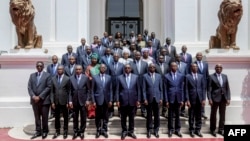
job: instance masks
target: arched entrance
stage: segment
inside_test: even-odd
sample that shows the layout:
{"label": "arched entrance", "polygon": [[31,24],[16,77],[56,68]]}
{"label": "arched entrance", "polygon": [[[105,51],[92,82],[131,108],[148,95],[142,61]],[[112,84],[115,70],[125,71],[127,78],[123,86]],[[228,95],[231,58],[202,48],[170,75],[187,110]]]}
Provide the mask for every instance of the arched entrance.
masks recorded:
{"label": "arched entrance", "polygon": [[115,35],[116,32],[118,32],[122,33],[123,37],[124,38],[128,38],[130,31],[134,31],[135,33],[136,34],[141,33],[143,29],[143,5],[142,0],[106,0],[106,32],[107,30],[110,34]]}

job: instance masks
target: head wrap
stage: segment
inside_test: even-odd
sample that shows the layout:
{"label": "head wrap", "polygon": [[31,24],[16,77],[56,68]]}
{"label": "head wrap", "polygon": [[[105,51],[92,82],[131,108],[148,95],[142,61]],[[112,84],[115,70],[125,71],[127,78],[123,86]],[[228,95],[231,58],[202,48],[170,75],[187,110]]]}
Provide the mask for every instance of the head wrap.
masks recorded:
{"label": "head wrap", "polygon": [[91,59],[96,58],[94,59],[98,59],[98,54],[96,53],[92,53],[91,58]]}
{"label": "head wrap", "polygon": [[149,52],[149,49],[147,48],[143,48],[142,50],[142,54],[144,52]]}

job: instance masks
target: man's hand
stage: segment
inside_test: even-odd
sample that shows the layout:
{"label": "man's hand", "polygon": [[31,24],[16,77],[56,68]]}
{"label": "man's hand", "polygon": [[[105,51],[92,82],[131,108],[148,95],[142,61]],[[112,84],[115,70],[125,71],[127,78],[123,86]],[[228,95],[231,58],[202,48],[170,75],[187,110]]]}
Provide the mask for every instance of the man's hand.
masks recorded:
{"label": "man's hand", "polygon": [[120,108],[120,102],[116,102],[117,107]]}
{"label": "man's hand", "polygon": [[112,107],[112,102],[109,102],[108,105],[109,108]]}
{"label": "man's hand", "polygon": [[54,103],[51,105],[52,109],[55,109],[55,104]]}
{"label": "man's hand", "polygon": [[180,104],[180,109],[184,104],[182,101]]}
{"label": "man's hand", "polygon": [[38,103],[40,99],[40,97],[38,96],[33,96],[33,101],[34,99],[35,103]]}
{"label": "man's hand", "polygon": [[209,100],[209,105],[212,106],[213,104],[212,100]]}
{"label": "man's hand", "polygon": [[86,101],[85,106],[88,107],[90,103],[89,101]]}
{"label": "man's hand", "polygon": [[146,99],[144,102],[145,105],[148,105],[148,101]]}
{"label": "man's hand", "polygon": [[71,101],[69,104],[69,108],[72,109],[73,109],[73,105]]}
{"label": "man's hand", "polygon": [[230,100],[227,100],[226,106],[229,106],[230,104]]}
{"label": "man's hand", "polygon": [[162,100],[161,101],[160,99],[159,104],[162,105]]}
{"label": "man's hand", "polygon": [[186,104],[188,108],[192,108],[191,107],[190,101],[187,101]]}
{"label": "man's hand", "polygon": [[202,107],[204,107],[206,103],[204,99],[202,102]]}
{"label": "man's hand", "polygon": [[166,107],[169,108],[169,102],[166,102]]}
{"label": "man's hand", "polygon": [[137,108],[138,107],[140,106],[140,102],[138,100],[136,103]]}

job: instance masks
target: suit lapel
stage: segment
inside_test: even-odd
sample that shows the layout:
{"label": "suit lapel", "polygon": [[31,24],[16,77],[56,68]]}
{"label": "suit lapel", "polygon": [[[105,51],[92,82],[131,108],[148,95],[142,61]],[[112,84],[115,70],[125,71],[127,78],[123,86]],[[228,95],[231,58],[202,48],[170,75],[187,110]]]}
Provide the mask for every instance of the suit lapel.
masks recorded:
{"label": "suit lapel", "polygon": [[221,87],[220,83],[217,77],[216,73],[214,73],[213,78],[214,82],[216,83],[218,87]]}

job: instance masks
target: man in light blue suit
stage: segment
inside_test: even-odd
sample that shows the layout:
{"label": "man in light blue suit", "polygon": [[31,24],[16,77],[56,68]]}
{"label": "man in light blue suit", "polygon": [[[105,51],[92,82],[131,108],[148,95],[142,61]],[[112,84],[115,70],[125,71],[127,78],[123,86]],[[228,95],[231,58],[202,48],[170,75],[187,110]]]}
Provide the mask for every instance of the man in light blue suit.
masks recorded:
{"label": "man in light blue suit", "polygon": [[97,130],[96,137],[97,138],[99,138],[100,135],[102,135],[106,138],[108,138],[107,129],[108,131],[108,125],[109,115],[108,108],[112,106],[113,97],[112,88],[112,80],[110,75],[106,74],[105,73],[107,68],[105,64],[101,64],[100,67],[100,74],[92,76],[92,101],[96,107],[95,114],[96,112],[95,122]]}
{"label": "man in light blue suit", "polygon": [[[164,76],[164,82],[165,84],[164,89],[165,87],[164,93],[165,97],[166,105],[169,109],[168,112],[168,118],[169,116],[168,123],[168,133],[169,137],[172,137],[173,132],[175,131],[175,134],[180,137],[182,137],[182,135],[180,131],[181,126],[180,121],[180,109],[183,105],[184,99],[184,84],[185,78],[184,80],[184,75],[178,72],[177,71],[178,67],[176,63],[177,62],[172,62],[170,66],[171,67],[171,71]],[[173,125],[173,119],[174,119],[173,115],[175,112],[175,128]]]}
{"label": "man in light blue suit", "polygon": [[[147,138],[150,138],[151,136],[151,131],[152,129],[155,131],[153,132],[156,138],[159,138],[159,134],[158,134],[160,123],[160,113],[159,115],[160,106],[162,103],[163,96],[162,77],[160,74],[156,73],[155,74],[156,67],[155,69],[155,64],[150,64],[148,68],[149,69],[149,73],[144,74],[143,77],[143,94],[144,104],[146,105],[147,113],[147,125],[146,123],[147,129]],[[152,112],[154,115],[154,121],[153,123],[152,120]],[[154,127],[152,127],[152,124],[154,123]]]}
{"label": "man in light blue suit", "polygon": [[[132,137],[132,138],[136,139],[136,135],[134,133],[134,119],[137,107],[138,106],[139,106],[141,98],[140,93],[140,87],[138,77],[137,75],[131,73],[131,66],[128,64],[127,63],[124,67],[125,71],[124,69],[125,73],[124,74],[119,76],[117,81],[116,94],[116,98],[117,106],[120,107],[121,117],[121,122],[122,130],[121,139],[124,140],[127,135]],[[129,117],[129,128],[127,128],[127,124],[126,126],[127,121],[127,117]]]}

